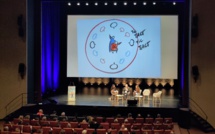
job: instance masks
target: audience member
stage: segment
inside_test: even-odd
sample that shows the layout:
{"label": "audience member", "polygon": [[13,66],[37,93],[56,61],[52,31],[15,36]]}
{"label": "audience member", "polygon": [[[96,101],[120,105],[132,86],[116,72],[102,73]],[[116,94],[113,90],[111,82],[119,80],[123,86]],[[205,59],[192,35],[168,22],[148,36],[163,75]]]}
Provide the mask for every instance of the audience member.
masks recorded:
{"label": "audience member", "polygon": [[41,117],[44,115],[44,114],[42,109],[39,109],[39,111],[37,113],[38,116]]}

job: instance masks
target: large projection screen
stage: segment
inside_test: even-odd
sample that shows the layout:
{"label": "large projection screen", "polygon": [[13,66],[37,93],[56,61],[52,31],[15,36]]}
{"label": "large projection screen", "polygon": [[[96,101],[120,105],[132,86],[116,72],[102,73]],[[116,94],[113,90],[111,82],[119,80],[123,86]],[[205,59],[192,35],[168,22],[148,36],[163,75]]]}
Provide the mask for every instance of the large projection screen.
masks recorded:
{"label": "large projection screen", "polygon": [[97,15],[68,15],[67,19],[67,77],[98,77],[121,78],[152,78],[173,79],[177,79],[178,65],[178,15],[152,16],[134,15],[130,16],[126,15],[103,16]]}

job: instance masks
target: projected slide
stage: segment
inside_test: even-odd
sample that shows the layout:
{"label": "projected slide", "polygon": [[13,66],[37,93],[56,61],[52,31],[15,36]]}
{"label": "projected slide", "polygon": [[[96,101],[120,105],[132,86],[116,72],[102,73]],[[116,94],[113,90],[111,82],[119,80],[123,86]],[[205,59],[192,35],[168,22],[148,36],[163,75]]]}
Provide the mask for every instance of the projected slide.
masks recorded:
{"label": "projected slide", "polygon": [[[148,76],[153,73],[155,77],[160,77],[160,18],[120,18],[118,19],[110,19],[80,20],[77,22],[78,38],[78,65],[80,66],[78,71],[81,76],[87,74],[90,76],[102,77],[100,76],[109,77],[110,75],[115,76],[121,76],[125,77],[128,76],[139,77]],[[154,63],[148,66],[151,60]],[[91,70],[89,73],[88,66]]]}
{"label": "projected slide", "polygon": [[[165,36],[161,34],[165,32],[161,16],[148,16],[143,17],[139,16],[135,17],[125,16],[113,16],[115,17],[108,16],[104,16],[100,17],[96,16],[68,16],[68,34],[67,67],[67,77],[101,77],[134,78],[156,78],[171,77],[165,75],[163,71],[163,67],[166,67],[162,64],[169,60],[172,62],[173,60],[177,61],[177,41],[177,37],[175,37],[173,41],[170,38],[169,40],[174,47],[170,46],[176,55],[173,55],[174,59],[168,58],[164,52],[167,50],[163,50],[165,45],[163,40]],[[177,77],[177,67],[175,67],[172,70],[176,72],[173,77]],[[174,29],[177,29],[177,22],[174,21],[174,25]],[[177,30],[174,30],[174,37],[177,36]],[[170,29],[168,32],[172,32]]]}

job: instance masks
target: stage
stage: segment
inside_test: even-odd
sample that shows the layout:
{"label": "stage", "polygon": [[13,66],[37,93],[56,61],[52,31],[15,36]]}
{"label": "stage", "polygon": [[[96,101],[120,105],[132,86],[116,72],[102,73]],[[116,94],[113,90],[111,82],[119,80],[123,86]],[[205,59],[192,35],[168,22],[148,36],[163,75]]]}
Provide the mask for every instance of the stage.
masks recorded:
{"label": "stage", "polygon": [[[177,122],[179,115],[179,104],[180,102],[178,97],[174,94],[172,90],[168,90],[162,89],[161,101],[154,101],[152,95],[157,90],[152,90],[149,99],[141,99],[137,101],[136,100],[137,104],[129,105],[127,101],[131,101],[135,100],[132,94],[128,100],[121,99],[117,100],[112,100],[110,93],[109,88],[89,88],[82,88],[76,89],[75,101],[68,101],[68,97],[66,93],[57,95],[50,97],[45,98],[42,102],[35,105],[29,105],[25,106],[20,109],[20,113],[18,111],[17,114],[19,114],[24,112],[31,114],[36,113],[39,109],[43,109],[45,114],[51,114],[55,110],[59,114],[64,111],[68,116],[86,116],[90,115],[107,117],[111,116],[115,116],[119,114],[126,117],[127,113],[133,113],[134,117],[138,114],[144,115],[142,117],[146,117],[148,113],[154,117],[159,113],[164,117],[171,117]],[[121,90],[119,90],[119,94],[121,94]]]}
{"label": "stage", "polygon": [[[99,106],[118,107],[127,107],[128,105],[128,101],[129,100],[138,100],[136,107],[155,108],[178,108],[179,100],[178,96],[174,95],[174,89],[168,89],[170,90],[164,89],[153,89],[155,90],[150,89],[150,94],[149,99],[141,97],[142,98],[136,98],[131,94],[133,93],[130,94],[128,100],[125,100],[124,99],[120,99],[116,100],[117,99],[111,99],[111,96],[109,88],[105,87],[101,88],[102,87],[82,87],[84,88],[80,88],[76,89],[75,101],[68,101],[68,97],[67,93],[59,95],[56,95],[43,100],[44,105],[45,104],[50,103],[50,101],[54,102],[58,105],[63,105],[82,106]],[[155,101],[152,96],[154,92],[157,92],[162,90],[161,101]],[[122,89],[118,87],[119,95],[122,94]]]}
{"label": "stage", "polygon": [[[149,99],[144,98],[146,99],[141,98],[140,100],[135,98],[132,96],[127,100],[122,99],[116,100],[112,100],[110,95],[99,95],[101,96],[95,95],[82,95],[80,94],[76,95],[76,100],[74,101],[68,101],[68,97],[66,93],[65,95],[60,95],[48,98],[46,101],[45,99],[43,103],[47,104],[48,103],[52,103],[56,102],[58,106],[59,105],[63,105],[82,106],[101,106],[126,107],[128,106],[128,103],[126,103],[130,100],[137,100],[137,107],[158,108],[178,108],[179,99],[175,96],[163,96],[161,97],[161,101],[154,101],[151,95],[149,98]],[[49,102],[52,101],[54,102]]]}

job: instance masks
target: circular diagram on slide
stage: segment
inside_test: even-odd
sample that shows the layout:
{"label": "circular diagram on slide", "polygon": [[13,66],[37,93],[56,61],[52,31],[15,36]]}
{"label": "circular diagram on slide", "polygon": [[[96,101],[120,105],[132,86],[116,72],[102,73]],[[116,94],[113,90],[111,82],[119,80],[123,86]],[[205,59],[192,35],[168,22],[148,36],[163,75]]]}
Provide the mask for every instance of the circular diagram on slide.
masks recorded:
{"label": "circular diagram on slide", "polygon": [[137,38],[135,38],[132,32],[132,31],[136,31],[135,30],[128,22],[118,19],[108,19],[110,20],[106,20],[102,21],[94,26],[89,33],[86,39],[85,46],[85,54],[87,59],[92,66],[99,71],[106,73],[112,74],[121,72],[129,67],[135,59],[137,55],[138,51],[138,43],[136,42]]}

